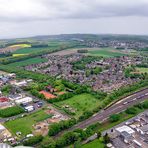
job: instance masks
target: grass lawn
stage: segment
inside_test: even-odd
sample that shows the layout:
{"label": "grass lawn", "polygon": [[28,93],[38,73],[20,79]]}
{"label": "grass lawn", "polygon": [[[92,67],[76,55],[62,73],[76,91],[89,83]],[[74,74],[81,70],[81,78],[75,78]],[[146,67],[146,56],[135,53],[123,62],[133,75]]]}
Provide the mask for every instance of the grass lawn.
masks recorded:
{"label": "grass lawn", "polygon": [[12,66],[25,66],[33,64],[41,63],[42,62],[46,62],[47,60],[48,59],[37,57],[36,58],[32,58],[24,60],[25,61],[15,62],[7,65]]}
{"label": "grass lawn", "polygon": [[22,134],[22,136],[24,136],[30,133],[32,133],[33,129],[32,125],[38,122],[46,119],[52,116],[47,114],[46,114],[44,110],[40,110],[36,112],[22,118],[17,118],[19,119],[9,121],[4,123],[4,127],[5,125],[11,133],[15,135],[16,133],[16,132],[20,131]]}
{"label": "grass lawn", "polygon": [[74,109],[76,110],[76,112],[74,116],[74,117],[78,118],[80,116],[86,111],[90,111],[99,106],[100,101],[91,95],[89,94],[80,94],[82,95],[77,95],[73,97],[63,101],[55,103],[55,105],[56,105],[62,108],[62,106],[67,105],[68,105]]}
{"label": "grass lawn", "polygon": [[137,67],[136,70],[141,73],[148,73],[148,68],[141,68]]}
{"label": "grass lawn", "polygon": [[93,56],[93,55],[96,56],[102,56],[107,58],[111,57],[115,57],[127,55],[123,53],[122,52],[115,49],[109,48],[104,48],[100,49],[96,50],[98,49],[94,50],[91,51],[90,49],[88,53]]}
{"label": "grass lawn", "polygon": [[89,143],[82,146],[81,148],[104,148],[105,146],[103,142],[99,139],[97,139]]}

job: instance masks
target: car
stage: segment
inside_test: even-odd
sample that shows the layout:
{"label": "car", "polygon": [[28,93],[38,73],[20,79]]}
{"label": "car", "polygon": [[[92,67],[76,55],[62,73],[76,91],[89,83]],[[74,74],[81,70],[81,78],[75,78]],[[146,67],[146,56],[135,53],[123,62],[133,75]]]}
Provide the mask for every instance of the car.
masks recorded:
{"label": "car", "polygon": [[35,136],[33,134],[29,134],[25,136],[27,137],[27,138]]}
{"label": "car", "polygon": [[42,103],[41,101],[37,103],[38,108],[39,107],[42,107],[43,105],[43,101]]}
{"label": "car", "polygon": [[124,105],[128,103],[129,102],[125,102],[123,103]]}

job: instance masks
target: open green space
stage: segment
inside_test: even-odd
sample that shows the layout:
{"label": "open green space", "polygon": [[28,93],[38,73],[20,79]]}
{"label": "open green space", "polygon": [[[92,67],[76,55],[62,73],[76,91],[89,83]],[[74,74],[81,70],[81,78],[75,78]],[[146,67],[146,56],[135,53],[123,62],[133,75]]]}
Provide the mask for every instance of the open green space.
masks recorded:
{"label": "open green space", "polygon": [[137,67],[136,70],[141,73],[148,73],[148,68],[143,68],[139,67],[141,68]]}
{"label": "open green space", "polygon": [[104,148],[105,146],[103,142],[99,139],[97,139],[89,143],[82,146],[81,148]]}
{"label": "open green space", "polygon": [[73,109],[75,110],[75,114],[74,117],[78,118],[80,116],[85,112],[87,111],[91,111],[97,107],[99,106],[100,101],[90,94],[84,94],[86,93],[78,95],[77,95],[73,97],[63,101],[55,103],[55,105],[60,106],[58,107],[63,108],[63,106],[67,105]]}
{"label": "open green space", "polygon": [[12,53],[15,54],[29,54],[41,51],[47,50],[48,48],[49,47],[43,48],[45,47],[39,48],[35,48],[29,47],[31,48],[23,48],[19,49]]}
{"label": "open green space", "polygon": [[41,63],[42,62],[46,62],[47,60],[48,59],[37,57],[33,58],[32,58],[21,61],[15,62],[7,65],[12,66],[25,66],[33,64]]}
{"label": "open green space", "polygon": [[114,49],[110,48],[100,48],[102,49],[91,50],[93,51],[89,50],[88,54],[89,52],[89,55],[100,56],[108,58],[110,57],[114,57],[123,56],[127,54],[123,53],[119,50]]}
{"label": "open green space", "polygon": [[32,133],[33,129],[33,125],[40,121],[42,121],[46,119],[51,117],[51,115],[45,113],[45,110],[41,109],[43,110],[40,110],[36,112],[31,114],[24,117],[9,121],[4,123],[4,127],[5,125],[6,127],[11,133],[15,135],[17,131],[18,132],[21,132],[22,134],[22,136],[24,136],[28,134]]}

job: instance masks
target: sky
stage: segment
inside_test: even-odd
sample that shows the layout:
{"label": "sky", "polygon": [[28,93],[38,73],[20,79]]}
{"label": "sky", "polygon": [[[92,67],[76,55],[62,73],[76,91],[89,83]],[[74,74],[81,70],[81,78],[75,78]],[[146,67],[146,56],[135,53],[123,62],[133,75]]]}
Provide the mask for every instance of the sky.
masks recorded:
{"label": "sky", "polygon": [[0,0],[0,38],[9,38],[24,37],[40,35],[66,34],[75,33],[82,33],[105,34],[129,34],[148,35],[148,0]]}

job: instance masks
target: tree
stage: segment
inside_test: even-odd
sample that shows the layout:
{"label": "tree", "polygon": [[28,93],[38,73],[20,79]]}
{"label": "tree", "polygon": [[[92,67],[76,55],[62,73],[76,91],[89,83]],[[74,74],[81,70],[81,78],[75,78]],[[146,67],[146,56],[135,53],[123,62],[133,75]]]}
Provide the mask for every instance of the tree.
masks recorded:
{"label": "tree", "polygon": [[82,144],[81,145],[81,140],[79,138],[74,144],[74,148],[81,148]]}
{"label": "tree", "polygon": [[110,142],[110,137],[109,139],[108,133],[106,133],[103,138],[104,139],[104,143],[106,143],[106,144]]}
{"label": "tree", "polygon": [[110,116],[109,120],[112,122],[116,122],[120,119],[120,115],[118,114],[114,114]]}
{"label": "tree", "polygon": [[137,113],[137,109],[135,107],[131,107],[127,109],[126,112],[128,114],[136,114]]}
{"label": "tree", "polygon": [[99,130],[97,133],[97,138],[99,139],[101,136],[101,132]]}
{"label": "tree", "polygon": [[43,136],[39,135],[40,136],[35,136],[30,138],[29,140],[25,141],[24,141],[23,145],[28,146],[32,146],[39,143],[43,140]]}
{"label": "tree", "polygon": [[54,140],[51,138],[44,138],[40,145],[40,148],[55,148],[56,144]]}

